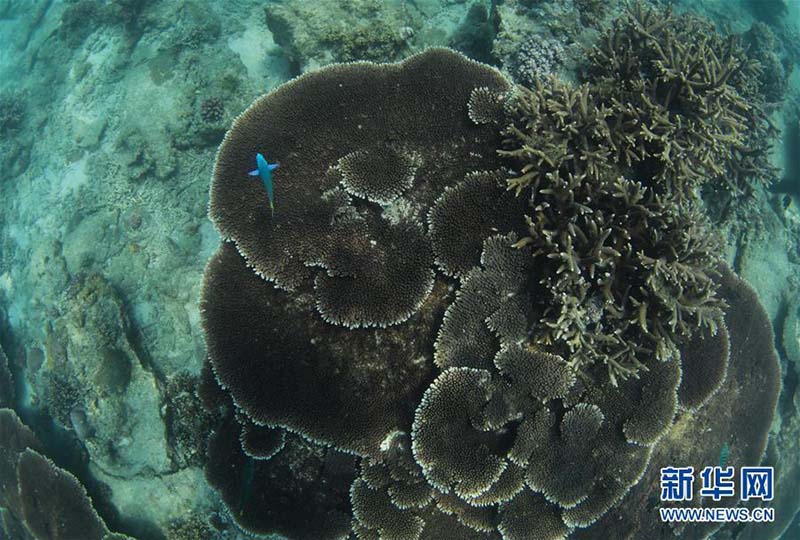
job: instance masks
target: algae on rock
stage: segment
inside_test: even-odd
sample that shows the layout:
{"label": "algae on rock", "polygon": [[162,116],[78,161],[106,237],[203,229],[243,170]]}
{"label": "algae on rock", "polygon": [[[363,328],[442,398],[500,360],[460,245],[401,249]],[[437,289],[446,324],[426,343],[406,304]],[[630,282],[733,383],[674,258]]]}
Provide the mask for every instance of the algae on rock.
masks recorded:
{"label": "algae on rock", "polygon": [[[171,469],[164,423],[160,414],[161,400],[156,377],[146,366],[129,337],[130,328],[121,299],[106,280],[95,274],[74,280],[61,301],[62,311],[53,323],[53,339],[63,346],[63,355],[46,357],[47,373],[73,382],[65,386],[46,385],[40,391],[52,393],[41,397],[51,402],[57,401],[65,407],[53,416],[62,421],[69,420],[65,427],[74,429],[89,453],[93,465],[104,474],[128,478],[142,474],[159,474]],[[63,392],[65,388],[71,388],[74,396],[65,402],[63,395],[51,395],[55,392]]]}

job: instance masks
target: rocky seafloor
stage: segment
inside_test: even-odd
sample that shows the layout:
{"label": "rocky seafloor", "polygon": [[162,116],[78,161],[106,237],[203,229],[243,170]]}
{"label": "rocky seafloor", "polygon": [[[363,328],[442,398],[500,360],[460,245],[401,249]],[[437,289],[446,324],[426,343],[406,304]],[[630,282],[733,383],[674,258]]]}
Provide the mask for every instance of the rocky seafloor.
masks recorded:
{"label": "rocky seafloor", "polygon": [[[507,166],[487,150],[498,142],[491,122],[482,122],[478,135],[466,112],[472,86],[503,92],[511,81],[528,86],[584,83],[588,76],[589,54],[626,10],[623,3],[583,0],[256,2],[251,0],[216,2],[166,0],[0,0],[0,340],[7,359],[0,366],[0,533],[1,539],[217,540],[281,531],[291,538],[348,538],[350,498],[356,507],[355,538],[447,538],[461,527],[476,538],[581,538],[626,538],[655,533],[620,511],[586,529],[579,519],[564,517],[579,501],[489,497],[503,471],[520,471],[527,460],[506,458],[493,479],[468,489],[459,473],[432,480],[450,447],[425,447],[425,429],[446,433],[463,418],[444,416],[426,428],[418,419],[425,403],[462,398],[446,391],[449,378],[481,395],[487,374],[507,376],[512,359],[498,356],[488,365],[458,362],[437,330],[447,311],[491,273],[514,274],[489,233],[529,234],[515,203],[498,194],[498,207],[474,231],[459,204],[484,213],[481,198],[495,189],[493,176],[470,173]],[[769,125],[771,180],[731,199],[722,186],[703,193],[705,213],[724,238],[717,255],[754,289],[772,328],[782,384],[771,426],[751,424],[750,411],[760,411],[755,375],[731,356],[727,383],[719,381],[702,414],[692,416],[689,398],[667,406],[662,432],[636,436],[628,467],[647,450],[651,468],[677,454],[705,458],[725,442],[742,462],[768,430],[763,461],[776,466],[776,523],[726,526],[714,538],[800,539],[800,387],[800,48],[800,7],[795,1],[675,1],[675,13],[696,13],[711,20],[721,34],[740,34],[747,54],[760,65],[757,90]],[[425,135],[404,144],[426,128],[402,121],[381,147],[381,130],[351,153],[339,155],[330,141],[348,140],[352,109],[398,98],[387,85],[380,96],[347,97],[280,117],[280,95],[261,120],[283,126],[269,136],[285,171],[307,167],[323,187],[277,192],[293,216],[271,238],[267,258],[238,225],[241,193],[217,193],[209,214],[209,193],[218,149],[232,123],[256,98],[294,78],[341,61],[399,62],[429,47],[449,47],[500,71],[440,65],[469,80],[414,102],[414,107],[443,103]],[[325,359],[341,395],[364,385],[377,370],[387,372],[384,402],[356,417],[374,431],[347,433],[360,393],[340,402],[328,395],[325,375],[283,383],[280,391],[326,416],[326,423],[310,421],[283,404],[252,404],[261,388],[236,388],[237,373],[220,359],[236,355],[230,335],[247,342],[252,319],[271,321],[276,333],[289,321],[312,337],[326,323],[339,330]],[[354,270],[307,235],[340,238],[343,251],[361,256],[364,248],[347,236],[374,235],[379,245],[411,247],[412,258],[388,250],[384,272],[397,282],[403,301],[395,311],[381,307],[395,301],[365,275],[366,290],[347,290],[366,304],[343,310],[340,277]],[[564,408],[540,409],[511,400],[516,422],[579,421],[578,411],[604,411],[606,424],[631,420],[611,412],[613,397],[568,396],[564,388]],[[347,524],[302,532],[296,518],[271,517],[291,505],[295,490],[255,496],[251,486],[293,483],[305,498],[301,517]],[[374,495],[404,474],[414,476],[386,489],[427,488],[388,525],[370,517],[370,509],[398,502]],[[360,165],[376,154],[389,163],[383,173],[401,178],[387,193],[357,177]],[[656,480],[641,471],[621,508],[650,507]],[[447,247],[455,229],[477,235],[462,241],[478,255],[463,264]],[[510,515],[562,516],[551,529],[533,533]],[[417,339],[405,366],[380,357],[375,348],[394,351]],[[213,292],[227,279],[241,287],[250,303]],[[346,346],[360,351],[358,370],[336,364]],[[657,533],[689,539],[712,533],[677,527]],[[224,462],[224,456],[242,455],[239,438],[260,460]],[[502,454],[510,445],[504,426],[489,447]],[[308,224],[327,211],[334,226],[321,232]],[[437,178],[439,189],[431,181],[405,197],[413,178]],[[415,71],[410,67],[395,83],[413,89]],[[278,285],[262,292],[251,268]],[[284,266],[270,261],[294,249],[301,253]],[[392,439],[379,440],[385,426],[375,419],[391,418]],[[413,430],[417,465],[405,466]],[[459,127],[448,129],[448,102],[463,99],[451,107]],[[718,437],[708,417],[729,419]],[[506,353],[515,341],[494,328]],[[482,445],[487,428],[463,443]],[[239,248],[220,250],[221,233]],[[347,221],[350,212],[362,212],[363,223]],[[466,504],[483,496],[497,506]],[[536,448],[541,462],[552,459],[546,448]],[[278,295],[298,290],[295,304]],[[216,376],[209,378],[207,342]],[[583,465],[604,455],[575,458]],[[763,362],[771,347],[754,352]]]}

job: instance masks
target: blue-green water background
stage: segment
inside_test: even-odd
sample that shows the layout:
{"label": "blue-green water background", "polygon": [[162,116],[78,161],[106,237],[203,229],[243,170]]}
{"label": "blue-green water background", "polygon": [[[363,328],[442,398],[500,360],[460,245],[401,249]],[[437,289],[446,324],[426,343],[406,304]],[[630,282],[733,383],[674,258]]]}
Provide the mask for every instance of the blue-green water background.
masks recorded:
{"label": "blue-green water background", "polygon": [[[295,76],[339,60],[395,61],[430,45],[450,46],[523,78],[518,51],[526,39],[543,43],[539,67],[567,79],[574,79],[581,46],[589,45],[619,6],[608,1],[597,20],[581,20],[573,0],[484,2],[437,0],[322,2],[283,1],[284,18],[268,24],[263,1],[237,0],[222,2],[167,0],[108,2],[97,0],[0,0],[0,340],[10,359],[17,383],[17,409],[43,440],[53,460],[85,481],[99,474],[111,485],[119,517],[113,523],[145,538],[159,538],[166,525],[190,514],[213,514],[217,503],[198,466],[177,459],[164,432],[164,407],[159,394],[181,373],[198,373],[205,355],[198,303],[204,266],[220,239],[206,215],[209,183],[216,149],[232,119],[260,95]],[[746,244],[745,252],[730,251],[728,259],[739,257],[737,270],[756,287],[772,320],[785,378],[785,392],[794,392],[800,370],[796,328],[800,274],[800,137],[798,125],[800,98],[800,0],[702,0],[674,2],[675,10],[703,14],[725,32],[745,32],[756,22],[766,23],[776,35],[775,53],[788,79],[785,97],[770,113],[780,131],[771,159],[781,169],[779,186],[759,194],[763,216],[725,231],[733,247]],[[139,417],[128,434],[136,442],[126,450],[127,466],[109,470],[88,460],[79,438],[81,418],[62,419],[68,430],[44,413],[43,395],[51,388],[43,373],[52,368],[65,334],[92,336],[89,330],[104,333],[110,350],[128,346],[142,364],[127,375],[136,387],[136,397],[126,404],[127,415]],[[81,327],[65,299],[76,282],[89,274],[102,276],[91,294],[110,293],[108,329]],[[378,30],[357,46],[346,40],[349,10]],[[800,539],[798,519],[782,538]],[[156,505],[141,494],[155,491],[161,494]],[[797,404],[797,396],[783,395],[780,402]],[[503,22],[489,20],[494,6]],[[777,434],[783,426],[779,418],[772,429]]]}

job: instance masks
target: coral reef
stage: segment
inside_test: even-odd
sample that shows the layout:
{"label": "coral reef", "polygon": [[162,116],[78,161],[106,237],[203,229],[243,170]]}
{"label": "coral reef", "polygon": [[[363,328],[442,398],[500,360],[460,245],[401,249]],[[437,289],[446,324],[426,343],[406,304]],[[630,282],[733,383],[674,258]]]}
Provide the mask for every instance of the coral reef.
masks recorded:
{"label": "coral reef", "polygon": [[565,52],[561,42],[554,39],[543,39],[539,37],[530,37],[517,45],[505,60],[503,64],[515,81],[532,88],[539,81],[544,80],[556,72],[562,63]]}
{"label": "coral reef", "polygon": [[142,13],[151,2],[151,0],[119,0],[109,3],[98,0],[71,0],[62,14],[57,36],[70,48],[76,48],[93,32],[99,27],[106,25],[122,27],[131,41],[135,41],[142,31]]}
{"label": "coral reef", "polygon": [[579,370],[597,363],[607,366],[611,382],[636,374],[651,354],[663,361],[674,355],[678,343],[699,327],[715,328],[721,305],[714,295],[713,269],[718,261],[719,243],[706,229],[703,217],[692,202],[672,203],[655,188],[623,176],[610,157],[614,130],[609,125],[607,108],[597,104],[588,84],[573,88],[552,78],[548,85],[538,84],[535,91],[520,87],[508,106],[512,121],[506,129],[508,149],[500,152],[519,165],[520,175],[510,178],[509,187],[529,193],[528,235],[518,242],[531,247],[540,288],[534,296],[539,304],[533,315],[541,322],[533,341],[555,349],[558,354],[567,355]]}
{"label": "coral reef", "polygon": [[200,113],[204,122],[211,124],[219,122],[223,119],[225,112],[224,105],[221,99],[214,97],[209,97],[202,101],[200,105]]}
{"label": "coral reef", "polygon": [[[212,78],[202,71],[196,74],[191,86],[184,91],[180,101],[180,112],[177,122],[167,128],[172,145],[177,149],[195,151],[200,148],[216,147],[222,140],[232,116],[232,112],[244,109],[250,100],[247,92],[245,68],[242,64],[229,59],[224,68]],[[180,55],[189,66],[196,65],[201,54],[196,52],[190,52]],[[167,62],[167,73],[171,73],[171,62]],[[160,80],[164,75],[158,75]]]}
{"label": "coral reef", "polygon": [[747,54],[758,62],[760,66],[758,77],[759,90],[767,103],[777,103],[783,100],[788,88],[788,78],[792,69],[792,64],[780,58],[777,52],[778,47],[777,38],[769,26],[762,22],[755,22],[747,32],[743,34],[743,43],[748,47]]}
{"label": "coral reef", "polygon": [[[494,163],[499,137],[495,128],[474,126],[463,111],[474,86],[506,90],[506,81],[497,73],[449,51],[434,49],[396,65],[349,64],[306,75],[262,98],[235,122],[218,155],[209,213],[225,238],[233,241],[224,245],[207,268],[202,310],[213,371],[241,409],[257,425],[283,426],[342,450],[376,457],[387,433],[409,429],[414,405],[431,376],[432,365],[424,358],[433,345],[435,322],[441,315],[448,285],[434,274],[434,262],[428,234],[413,221],[423,219],[445,188],[463,180],[467,172]],[[270,215],[261,183],[251,181],[242,171],[250,170],[257,150],[282,163],[275,173],[275,213]],[[289,448],[288,437],[283,450],[256,465],[267,473]],[[389,143],[380,141],[387,125],[403,137]],[[349,113],[356,108],[377,121],[366,124]],[[285,135],[299,128],[303,134],[301,154],[293,147],[302,140]],[[287,320],[288,334],[275,325],[274,320]],[[495,180],[490,193],[503,192]],[[333,125],[327,119],[334,113],[339,119]],[[274,391],[263,393],[264,380]],[[429,85],[433,73],[441,83]],[[478,234],[490,234],[487,226]]]}
{"label": "coral reef", "polygon": [[[757,181],[769,180],[774,171],[765,159],[771,131],[763,109],[764,98],[749,82],[759,69],[735,41],[716,36],[707,23],[688,15],[674,17],[669,10],[659,13],[634,2],[590,54],[585,83],[577,87],[553,79],[537,82],[533,90],[519,86],[507,99],[508,125],[503,129],[506,139],[501,154],[509,159],[508,167],[519,172],[509,180],[509,186],[529,197],[529,235],[520,240],[520,245],[531,245],[541,290],[535,297],[543,302],[533,315],[540,323],[533,340],[567,358],[579,369],[596,364],[607,366],[611,382],[637,374],[651,355],[662,361],[674,355],[678,345],[703,328],[714,334],[722,305],[715,295],[714,275],[721,244],[711,233],[698,207],[696,188],[707,183],[731,193],[749,192]],[[689,34],[707,36],[690,44]]]}
{"label": "coral reef", "polygon": [[[218,155],[209,212],[224,238],[233,240],[249,265],[281,289],[294,290],[314,283],[315,301],[323,317],[335,323],[353,327],[387,326],[407,320],[429,296],[432,284],[431,253],[424,232],[413,219],[421,217],[441,189],[462,179],[467,172],[496,161],[485,138],[495,140],[497,135],[488,128],[473,128],[461,112],[474,83],[503,89],[506,83],[500,75],[464,60],[452,61],[452,53],[434,49],[396,66],[379,67],[366,64],[339,66],[300,78],[261,99],[235,122],[232,132],[243,142],[234,145],[230,134]],[[370,162],[350,154],[356,150],[375,156],[375,173],[393,165],[380,162],[403,151],[406,164],[422,162],[397,177],[405,186],[414,167],[414,189],[385,210],[361,205],[355,193],[384,200],[381,186],[353,186],[357,171],[350,169],[358,163],[369,167]],[[241,169],[252,168],[255,152],[264,150],[282,162],[275,174],[275,213],[271,215],[260,183],[241,181]],[[285,133],[302,126],[314,139],[306,137],[304,155],[293,153]],[[386,124],[406,134],[398,149],[380,141]],[[348,113],[354,107],[375,112],[370,117],[381,120],[366,125]],[[447,83],[429,88],[429,77],[442,77],[442,70],[449,73]],[[318,232],[332,227],[331,238],[337,239],[338,253]],[[336,111],[343,121],[334,126],[325,120]],[[338,295],[344,304],[334,312],[329,305]],[[297,106],[294,93],[303,93],[305,105]],[[415,98],[422,87],[429,91],[424,100]],[[307,150],[312,141],[317,141],[318,151]],[[392,77],[378,80],[377,73],[385,73]],[[363,80],[376,80],[375,86],[363,84]],[[463,131],[470,132],[470,137],[460,140]],[[392,103],[386,99],[387,95],[396,96]]]}
{"label": "coral reef", "polygon": [[604,16],[608,10],[608,4],[602,0],[575,0],[575,5],[580,14],[581,23],[588,26],[599,26],[599,22],[602,21]]}
{"label": "coral reef", "polygon": [[100,19],[101,13],[101,4],[95,0],[78,0],[69,4],[62,14],[60,24],[58,31],[58,37],[63,40],[68,47],[75,48],[80,45],[93,30],[96,26],[92,23]]}
{"label": "coral reef", "polygon": [[7,357],[1,346],[0,348],[0,408],[7,408],[12,406],[15,398],[15,391],[14,384]]}
{"label": "coral reef", "polygon": [[57,466],[43,454],[42,446],[34,434],[11,409],[0,409],[0,489],[0,532],[5,531],[15,540],[134,540],[124,535],[111,533],[94,508],[90,499],[81,483],[70,472]]}
{"label": "coral reef", "polygon": [[348,0],[327,4],[322,8],[297,0],[268,4],[265,8],[267,24],[277,44],[281,46],[284,54],[298,74],[333,62],[354,61],[388,61],[399,60],[412,50],[409,39],[414,33],[413,27],[418,24],[410,19],[406,9],[394,3],[383,3],[376,0]]}
{"label": "coral reef", "polygon": [[209,524],[198,516],[191,516],[189,518],[174,522],[168,527],[166,535],[167,540],[215,540],[216,534]]}
{"label": "coral reef", "polygon": [[25,102],[21,95],[4,92],[0,97],[0,138],[5,139],[10,137],[21,128],[25,119],[26,107]]}
{"label": "coral reef", "polygon": [[[693,524],[692,529],[674,530],[661,521],[657,508],[647,502],[658,492],[660,468],[677,463],[700,470],[707,465],[718,463],[720,451],[724,444],[730,444],[729,463],[737,467],[758,465],[762,462],[781,387],[779,362],[773,343],[774,338],[769,320],[753,289],[729,269],[721,268],[719,295],[730,305],[724,317],[730,336],[730,358],[727,369],[727,377],[718,391],[696,412],[680,416],[655,447],[648,470],[641,482],[631,490],[623,502],[594,525],[583,531],[576,531],[575,540],[615,538],[650,538],[658,540],[681,536],[685,538],[703,538],[718,529],[720,524]],[[697,357],[687,353],[682,363],[685,367],[696,361]],[[766,531],[759,526],[756,538],[767,538]],[[695,493],[693,505],[701,504],[702,499]],[[729,499],[717,504],[734,504],[739,501]]]}
{"label": "coral reef", "polygon": [[229,399],[214,382],[206,381],[216,395],[211,401],[215,407],[226,411],[209,439],[206,473],[209,482],[219,490],[228,512],[240,527],[257,534],[281,534],[301,540],[323,540],[344,538],[349,529],[348,506],[348,491],[354,472],[353,458],[290,433],[286,433],[284,447],[268,460],[250,458],[244,451],[240,439],[241,427],[234,415]]}
{"label": "coral reef", "polygon": [[[505,189],[506,172],[502,170],[480,171],[468,173],[464,180],[452,187],[447,187],[434,204],[428,215],[428,225],[432,248],[438,266],[446,275],[459,276],[472,269],[479,261],[484,239],[492,235],[495,231],[524,230],[523,212],[524,202]],[[458,243],[451,240],[457,237],[463,237]]]}
{"label": "coral reef", "polygon": [[15,92],[5,91],[0,96],[0,167],[4,171],[3,178],[12,178],[21,174],[27,169],[30,159],[30,148],[32,144],[30,135],[24,132],[24,128],[29,121],[29,112],[26,98],[23,92]]}
{"label": "coral reef", "polygon": [[25,172],[30,164],[32,140],[28,137],[22,138],[17,137],[9,138],[2,137],[0,140],[0,167],[6,173],[3,178],[13,178],[19,176]]}
{"label": "coral reef", "polygon": [[[628,127],[616,124],[601,85],[568,86],[555,80],[512,91],[499,73],[437,48],[395,65],[348,64],[306,75],[257,100],[233,125],[217,155],[209,213],[225,241],[206,269],[202,309],[209,359],[200,389],[204,404],[219,417],[211,438],[206,473],[239,526],[257,534],[279,533],[294,538],[425,539],[474,538],[564,538],[604,517],[651,469],[647,465],[665,435],[673,431],[679,407],[701,413],[720,395],[730,355],[762,354],[767,370],[776,368],[768,347],[769,324],[755,341],[736,341],[742,323],[727,310],[727,302],[757,306],[758,300],[734,285],[694,194],[655,170],[647,177],[613,153]],[[258,151],[282,163],[274,175],[276,208],[271,213],[261,184],[245,177]],[[750,425],[756,446],[766,432],[766,424]],[[300,521],[297,506],[313,513]],[[648,17],[635,9],[627,17]],[[413,224],[427,217],[427,229]]]}
{"label": "coral reef", "polygon": [[[61,313],[54,317],[51,343],[45,360],[48,370],[43,370],[42,399],[47,405],[54,418],[65,427],[74,429],[89,453],[93,462],[103,473],[121,477],[131,477],[143,471],[164,472],[171,467],[157,381],[128,338],[129,322],[123,310],[122,301],[107,281],[97,274],[77,278],[62,298]],[[138,411],[135,417],[129,414],[130,409]]]}
{"label": "coral reef", "polygon": [[586,76],[596,90],[596,99],[608,117],[611,139],[603,147],[616,162],[630,168],[663,191],[679,196],[706,182],[726,191],[750,193],[754,185],[773,181],[776,171],[766,160],[773,129],[763,108],[765,100],[756,83],[761,69],[757,61],[750,58],[734,36],[723,37],[717,34],[709,22],[688,14],[676,16],[669,10],[658,12],[637,1],[629,7],[626,15],[614,22],[613,26],[590,53]]}
{"label": "coral reef", "polygon": [[50,460],[31,449],[25,449],[19,456],[17,467],[22,516],[28,529],[39,540],[68,540],[79,538],[90,540],[101,540],[107,531],[105,525],[93,508],[84,488],[73,475],[55,466]]}
{"label": "coral reef", "polygon": [[505,474],[523,477],[527,486],[545,498],[525,511],[531,521],[554,520],[562,535],[569,528],[586,526],[612,506],[642,474],[652,446],[670,425],[676,409],[680,366],[676,360],[661,362],[639,377],[613,386],[576,378],[575,370],[561,357],[518,345],[528,331],[530,302],[524,291],[530,286],[523,277],[530,274],[530,248],[513,248],[515,237],[491,237],[485,244],[481,266],[465,276],[456,301],[449,307],[436,343],[435,363],[444,371],[427,390],[417,410],[412,433],[415,459],[421,465],[427,481],[441,491],[457,494],[467,505],[493,501],[501,514],[511,512],[509,497],[496,499],[493,491],[516,494],[522,487],[507,491]]}
{"label": "coral reef", "polygon": [[498,30],[499,18],[493,2],[489,9],[481,2],[475,2],[469,8],[463,22],[450,38],[449,46],[463,53],[469,57],[485,63],[494,63],[492,51],[493,41]]}
{"label": "coral reef", "polygon": [[25,531],[21,510],[22,504],[19,495],[19,484],[16,469],[20,454],[27,449],[31,449],[41,452],[43,447],[31,430],[25,426],[14,411],[3,407],[0,411],[0,509],[4,509],[0,517],[0,531],[14,532],[22,539],[26,540],[33,537]]}
{"label": "coral reef", "polygon": [[207,435],[211,428],[212,418],[211,414],[206,410],[197,394],[198,378],[186,372],[179,372],[168,379],[164,390],[166,409],[165,417],[166,431],[172,463],[181,468],[201,465],[204,460]]}
{"label": "coral reef", "polygon": [[177,161],[173,153],[168,149],[156,143],[139,128],[131,124],[119,132],[115,142],[115,157],[123,175],[131,182],[142,182],[152,178],[163,181],[173,176],[177,169]]}

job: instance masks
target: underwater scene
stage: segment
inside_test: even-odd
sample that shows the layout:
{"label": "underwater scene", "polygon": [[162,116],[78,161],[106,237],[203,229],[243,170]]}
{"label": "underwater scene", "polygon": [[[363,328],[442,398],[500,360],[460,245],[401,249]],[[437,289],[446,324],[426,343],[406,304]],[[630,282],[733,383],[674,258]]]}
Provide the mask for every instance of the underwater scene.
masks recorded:
{"label": "underwater scene", "polygon": [[0,0],[0,540],[800,540],[800,0]]}

